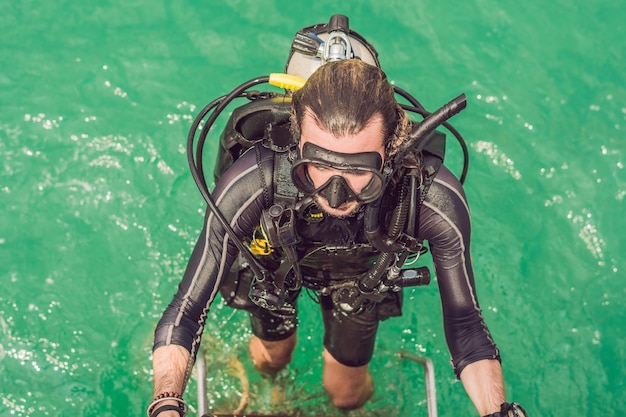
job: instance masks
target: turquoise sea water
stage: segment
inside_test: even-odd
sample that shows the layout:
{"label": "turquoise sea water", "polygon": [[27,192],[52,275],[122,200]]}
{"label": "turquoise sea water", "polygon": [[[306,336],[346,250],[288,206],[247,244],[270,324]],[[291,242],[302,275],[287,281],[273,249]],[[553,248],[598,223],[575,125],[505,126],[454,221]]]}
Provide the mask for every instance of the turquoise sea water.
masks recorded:
{"label": "turquoise sea water", "polygon": [[[0,299],[0,416],[141,416],[151,397],[150,353],[153,327],[175,290],[200,227],[204,205],[188,171],[184,146],[190,122],[202,106],[248,79],[282,70],[293,35],[301,26],[327,21],[333,13],[349,14],[352,26],[378,48],[382,65],[394,83],[414,94],[431,110],[465,91],[469,107],[452,121],[469,143],[471,164],[466,188],[473,214],[473,257],[483,313],[501,350],[509,397],[522,403],[532,416],[611,416],[626,413],[626,378],[625,201],[626,101],[624,5],[618,0],[501,2],[490,0],[460,2],[414,1],[294,2],[237,0],[223,1],[50,1],[1,2],[0,7]],[[249,334],[245,315],[217,306],[212,311],[203,345],[208,351],[209,404],[223,410],[234,409],[244,391],[235,370],[241,364],[251,386],[249,411],[290,410],[305,415],[426,416],[423,376],[419,367],[396,356],[401,349],[430,357],[435,365],[440,416],[477,415],[459,382],[454,379],[443,337],[437,287],[432,286],[406,291],[404,317],[383,323],[372,368],[378,392],[364,410],[343,415],[330,407],[321,387],[321,339],[313,302],[304,301],[298,348],[292,365],[282,377],[284,400],[272,407],[272,385],[251,371],[245,348]],[[460,151],[450,141],[448,162],[459,173]],[[186,396],[195,407],[194,380]]]}

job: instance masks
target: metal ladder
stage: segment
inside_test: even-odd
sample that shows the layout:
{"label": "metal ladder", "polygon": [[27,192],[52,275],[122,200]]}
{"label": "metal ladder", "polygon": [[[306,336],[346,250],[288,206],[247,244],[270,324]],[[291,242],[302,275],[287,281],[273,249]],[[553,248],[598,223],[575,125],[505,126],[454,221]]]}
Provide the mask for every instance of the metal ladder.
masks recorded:
{"label": "metal ladder", "polygon": [[[206,360],[204,354],[199,354],[196,361],[197,389],[198,402],[197,400],[198,416],[203,417],[235,417],[242,416],[249,417],[290,417],[285,415],[258,415],[246,413],[242,415],[228,414],[212,414],[208,413],[207,404],[206,365]],[[437,417],[437,407],[434,366],[432,360],[424,356],[402,351],[398,353],[399,357],[422,365],[424,371],[425,387],[427,402],[428,417]]]}

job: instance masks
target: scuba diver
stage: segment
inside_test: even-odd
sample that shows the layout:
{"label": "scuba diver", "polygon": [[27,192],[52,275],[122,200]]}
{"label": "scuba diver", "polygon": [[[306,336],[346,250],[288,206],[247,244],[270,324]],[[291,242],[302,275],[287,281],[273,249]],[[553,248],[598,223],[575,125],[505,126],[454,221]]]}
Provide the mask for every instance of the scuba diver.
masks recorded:
{"label": "scuba diver", "polygon": [[[347,16],[333,15],[328,24],[310,26],[297,32],[285,69],[288,77],[259,77],[206,105],[193,123],[188,137],[188,157],[194,178],[208,205],[202,229],[177,292],[156,327],[153,351],[154,399],[148,409],[148,417],[172,417],[185,415],[184,392],[198,351],[208,311],[219,292],[228,306],[248,311],[253,335],[248,347],[256,369],[273,376],[290,363],[297,339],[298,315],[297,299],[304,288],[320,305],[323,330],[323,385],[335,407],[347,410],[361,407],[373,394],[374,384],[367,366],[373,355],[379,321],[401,315],[403,287],[429,284],[429,269],[410,267],[429,244],[442,304],[445,333],[454,371],[481,416],[526,416],[520,405],[506,402],[500,354],[483,319],[476,294],[470,251],[470,215],[462,184],[467,169],[465,164],[460,181],[443,163],[446,136],[435,128],[442,126],[461,138],[446,121],[466,106],[464,94],[434,112],[428,112],[409,93],[391,85],[381,68],[374,47],[349,27]],[[215,186],[210,193],[202,167],[202,147],[212,125],[223,109],[236,98],[249,101],[233,111],[222,134],[214,172]],[[285,93],[253,91],[249,88],[269,82],[279,86]],[[409,113],[420,114],[421,122],[410,120]],[[395,95],[403,97],[408,104],[400,104]]]}

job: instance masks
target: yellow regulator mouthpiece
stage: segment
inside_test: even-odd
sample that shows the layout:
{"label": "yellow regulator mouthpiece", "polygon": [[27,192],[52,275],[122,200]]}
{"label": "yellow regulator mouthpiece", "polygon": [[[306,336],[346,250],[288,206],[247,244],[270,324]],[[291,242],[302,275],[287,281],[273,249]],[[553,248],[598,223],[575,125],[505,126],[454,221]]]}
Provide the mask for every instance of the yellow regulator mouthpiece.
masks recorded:
{"label": "yellow regulator mouthpiece", "polygon": [[288,90],[296,91],[302,87],[307,80],[304,78],[288,74],[280,73],[272,73],[269,77],[269,84]]}

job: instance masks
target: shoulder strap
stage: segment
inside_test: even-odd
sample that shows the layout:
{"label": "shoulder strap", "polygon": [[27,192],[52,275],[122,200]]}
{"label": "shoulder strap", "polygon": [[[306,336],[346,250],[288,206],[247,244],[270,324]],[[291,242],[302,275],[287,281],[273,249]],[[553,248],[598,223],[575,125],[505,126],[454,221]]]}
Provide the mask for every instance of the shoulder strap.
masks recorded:
{"label": "shoulder strap", "polygon": [[414,238],[418,238],[419,234],[419,222],[421,209],[422,205],[425,200],[431,186],[443,162],[445,154],[446,135],[438,131],[434,131],[421,140],[428,141],[421,152],[421,183],[418,187],[419,193],[417,196],[417,203],[411,206],[409,215],[411,219],[415,219],[414,231],[408,231]]}
{"label": "shoulder strap", "polygon": [[289,150],[278,151],[267,147],[265,143],[259,142],[254,146],[259,161],[265,160],[264,155],[271,154],[273,164],[259,164],[264,191],[264,199],[265,209],[263,210],[261,222],[268,241],[273,248],[279,247],[285,255],[281,257],[279,266],[274,272],[274,285],[282,291],[284,291],[288,274],[292,271],[295,277],[295,283],[291,283],[292,289],[300,287],[302,280],[297,249],[300,239],[296,229],[296,217],[295,204],[299,196],[297,188],[292,183],[290,174],[291,162],[289,158]]}
{"label": "shoulder strap", "polygon": [[274,164],[274,203],[279,203],[285,207],[294,207],[299,195],[299,192],[291,179],[291,169],[292,163],[289,156],[290,152],[275,153]]}
{"label": "shoulder strap", "polygon": [[267,210],[273,203],[273,179],[275,160],[275,153],[265,147],[259,142],[254,145],[256,157],[256,161],[259,168],[259,174],[262,183],[264,200],[264,206]]}
{"label": "shoulder strap", "polygon": [[443,161],[442,159],[429,153],[424,153],[422,163],[422,181],[419,190],[419,194],[417,203],[413,209],[414,213],[409,214],[415,218],[415,226],[413,234],[413,237],[418,238],[419,234],[420,214],[422,205],[425,200],[431,186]]}
{"label": "shoulder strap", "polygon": [[259,172],[264,190],[264,205],[266,209],[275,204],[280,204],[283,208],[295,206],[300,193],[291,180],[291,148],[287,147],[279,149],[269,146],[267,139],[254,144],[256,154],[257,164],[260,167]]}

